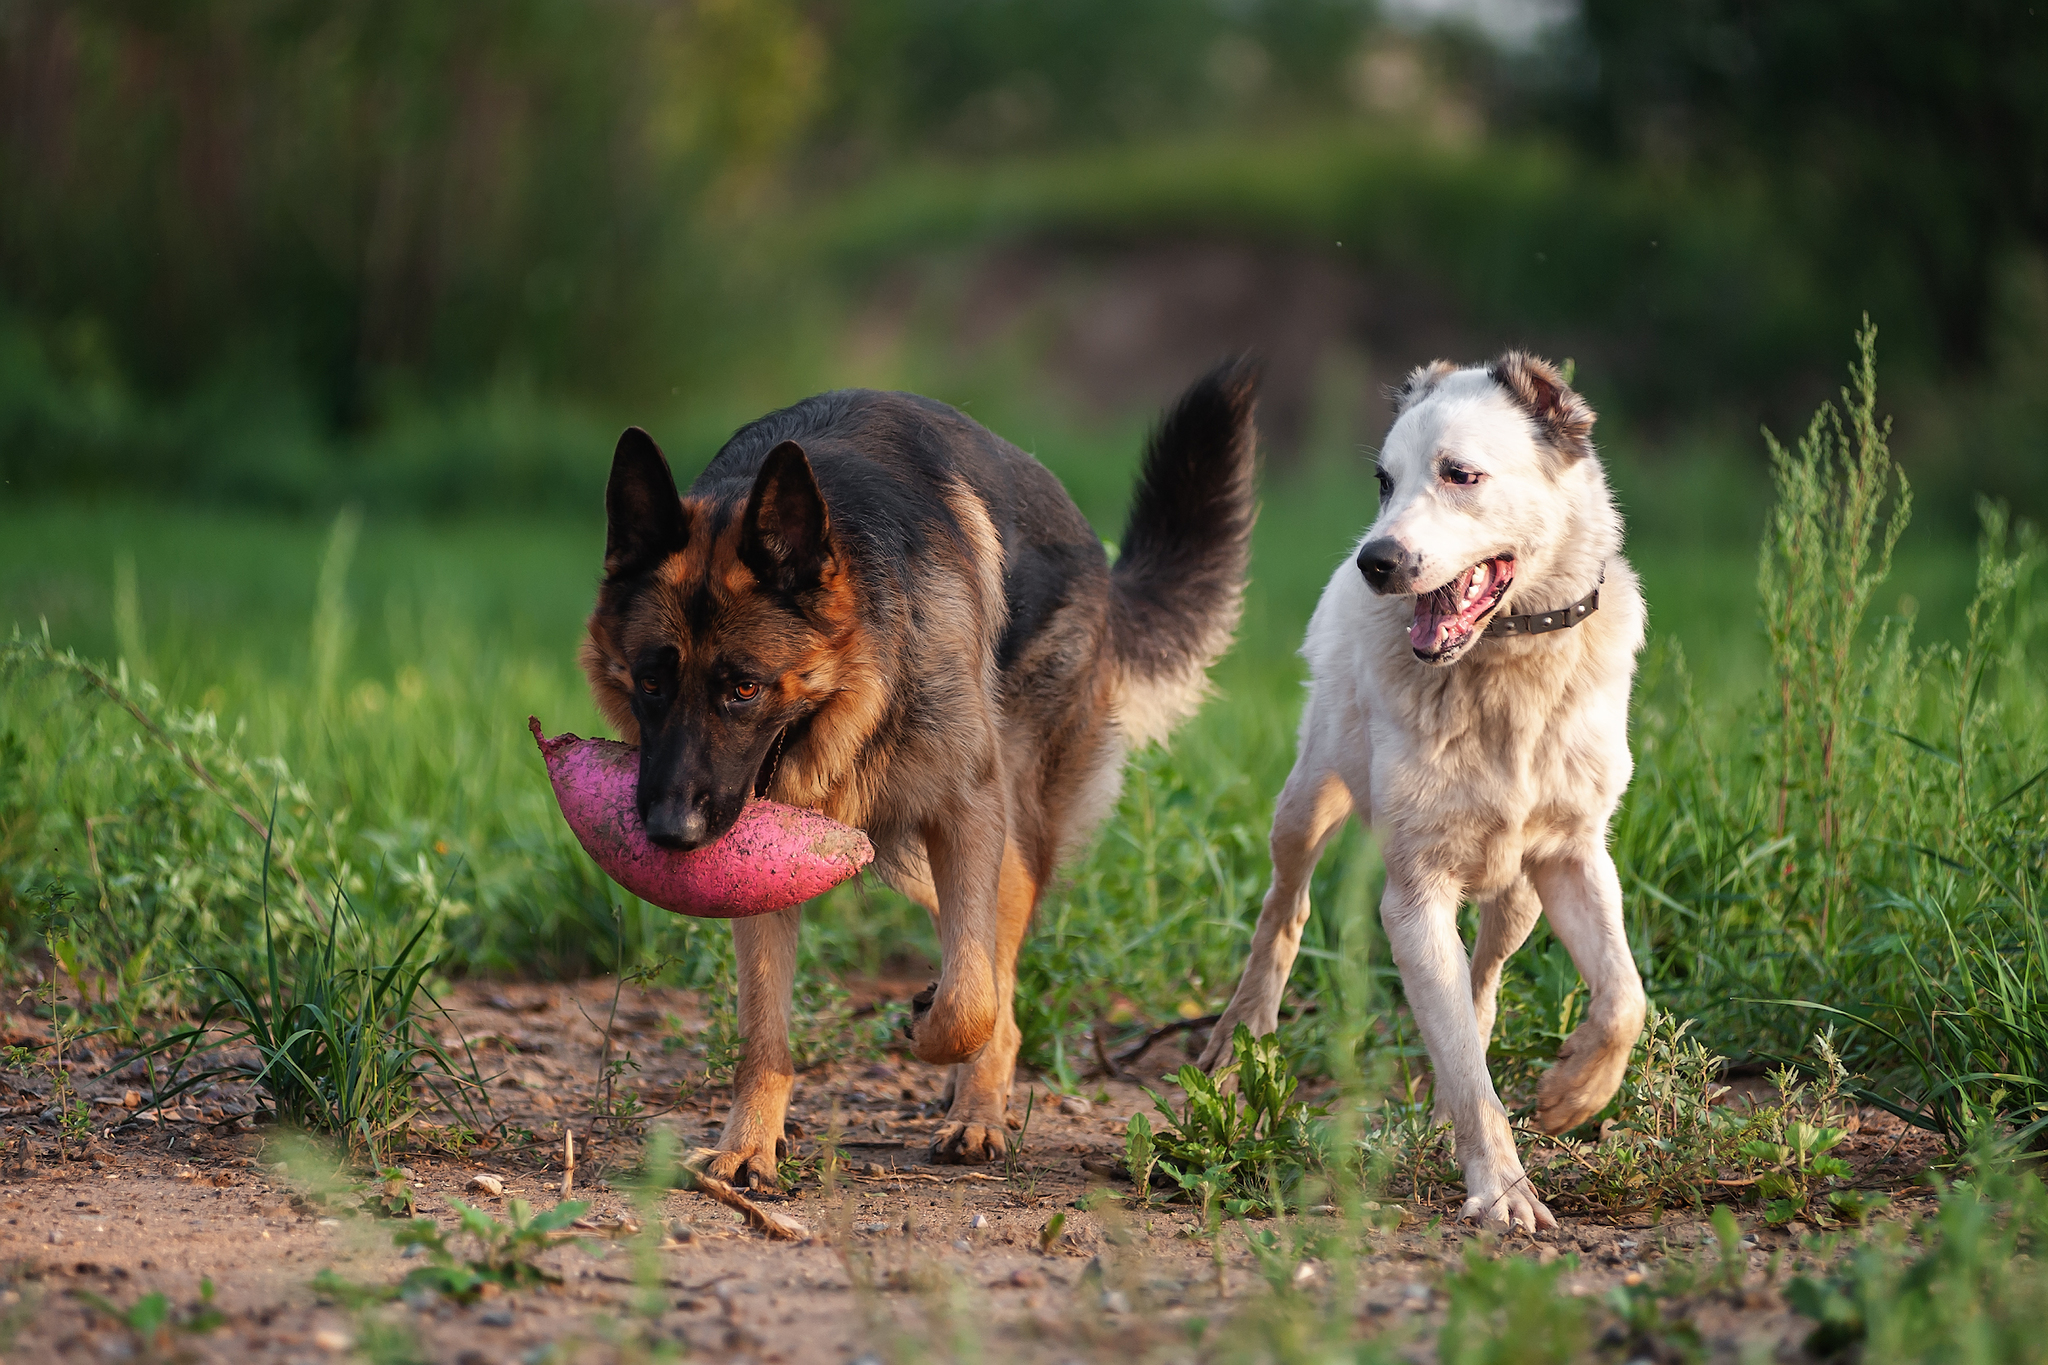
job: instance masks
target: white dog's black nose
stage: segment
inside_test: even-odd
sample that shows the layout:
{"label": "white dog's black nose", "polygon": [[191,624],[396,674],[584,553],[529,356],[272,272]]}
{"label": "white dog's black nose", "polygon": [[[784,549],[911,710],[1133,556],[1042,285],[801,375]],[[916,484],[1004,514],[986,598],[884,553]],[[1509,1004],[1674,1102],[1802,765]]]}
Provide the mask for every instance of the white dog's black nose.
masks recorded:
{"label": "white dog's black nose", "polygon": [[1412,577],[1414,568],[1404,547],[1391,537],[1384,537],[1367,542],[1361,547],[1356,560],[1357,566],[1373,591],[1381,594],[1404,591],[1408,577]]}

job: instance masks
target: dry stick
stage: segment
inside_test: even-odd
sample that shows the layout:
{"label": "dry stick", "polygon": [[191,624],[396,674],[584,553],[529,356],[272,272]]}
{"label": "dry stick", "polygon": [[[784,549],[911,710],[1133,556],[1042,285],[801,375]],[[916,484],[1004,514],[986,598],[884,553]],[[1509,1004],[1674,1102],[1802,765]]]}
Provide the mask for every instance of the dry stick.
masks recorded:
{"label": "dry stick", "polygon": [[[232,796],[196,756],[185,749],[123,691],[95,668],[74,657],[56,662],[75,671],[110,700],[127,712],[149,735],[163,745],[207,788],[222,799],[259,836],[269,839],[270,829]],[[325,926],[328,917],[288,855],[280,852],[273,857],[293,883],[318,925]]]}
{"label": "dry stick", "polygon": [[572,1129],[565,1125],[565,1138],[564,1159],[565,1165],[560,1194],[561,1200],[568,1200],[572,1189],[575,1169],[575,1147]]}
{"label": "dry stick", "polygon": [[1123,1071],[1106,1051],[1105,1036],[1108,1027],[1106,1021],[1098,1020],[1091,1032],[1093,1048],[1101,1076],[1112,1079],[1123,1079]]}
{"label": "dry stick", "polygon": [[1190,1019],[1179,1020],[1155,1030],[1137,1043],[1114,1056],[1114,1062],[1119,1066],[1128,1066],[1134,1063],[1159,1042],[1172,1035],[1198,1028],[1211,1027],[1220,1020],[1221,1015],[1208,1015]]}
{"label": "dry stick", "polygon": [[755,1203],[732,1186],[702,1171],[688,1171],[697,1189],[715,1201],[744,1215],[750,1225],[764,1232],[773,1240],[804,1241],[810,1238],[810,1231],[802,1224]]}

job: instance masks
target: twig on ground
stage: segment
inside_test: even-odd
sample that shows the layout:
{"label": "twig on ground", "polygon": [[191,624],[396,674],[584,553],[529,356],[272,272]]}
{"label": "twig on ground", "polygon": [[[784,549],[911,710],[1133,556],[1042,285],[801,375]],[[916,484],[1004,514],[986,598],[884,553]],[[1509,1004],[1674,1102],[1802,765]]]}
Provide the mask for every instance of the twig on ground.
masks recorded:
{"label": "twig on ground", "polygon": [[1199,1028],[1213,1027],[1222,1016],[1213,1014],[1190,1019],[1178,1020],[1153,1031],[1136,1044],[1115,1055],[1112,1060],[1119,1067],[1132,1065],[1156,1044],[1173,1035]]}
{"label": "twig on ground", "polygon": [[681,1169],[697,1191],[725,1206],[743,1214],[750,1225],[776,1240],[807,1241],[811,1235],[807,1226],[755,1203],[732,1186],[704,1171],[701,1166],[717,1153],[715,1149],[699,1148],[683,1163]]}
{"label": "twig on ground", "polygon": [[1099,1070],[1099,1075],[1111,1079],[1121,1079],[1124,1074],[1114,1059],[1109,1056],[1104,1040],[1107,1027],[1106,1021],[1098,1020],[1091,1032],[1091,1039]]}

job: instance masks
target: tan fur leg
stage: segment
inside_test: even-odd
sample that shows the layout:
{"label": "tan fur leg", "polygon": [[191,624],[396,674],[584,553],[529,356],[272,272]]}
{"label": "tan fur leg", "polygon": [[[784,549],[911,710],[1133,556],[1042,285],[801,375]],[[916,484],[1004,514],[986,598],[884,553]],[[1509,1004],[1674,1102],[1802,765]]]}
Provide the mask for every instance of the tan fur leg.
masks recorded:
{"label": "tan fur leg", "polygon": [[1265,897],[1246,966],[1230,1003],[1211,1033],[1199,1063],[1207,1071],[1231,1060],[1231,1037],[1237,1024],[1244,1023],[1258,1037],[1276,1030],[1279,1007],[1310,911],[1309,888],[1311,875],[1326,845],[1355,807],[1351,792],[1335,772],[1305,753],[1295,766],[1279,798],[1270,839],[1273,879]]}
{"label": "tan fur leg", "polygon": [[1498,991],[1504,962],[1525,943],[1542,911],[1542,904],[1528,878],[1524,875],[1503,891],[1481,902],[1479,929],[1475,940],[1471,964],[1472,998],[1482,1044],[1489,1044],[1496,1018]]}
{"label": "tan fur leg", "polygon": [[1555,1226],[1555,1218],[1535,1195],[1515,1150],[1508,1119],[1491,1082],[1469,992],[1469,970],[1457,929],[1458,887],[1446,877],[1409,874],[1390,856],[1382,920],[1413,1016],[1424,1038],[1433,1071],[1438,1113],[1449,1118],[1468,1195],[1459,1215],[1465,1219],[1522,1226],[1529,1230]]}
{"label": "tan fur leg", "polygon": [[737,959],[739,1028],[744,1048],[736,1070],[734,1099],[717,1155],[706,1168],[712,1176],[732,1184],[752,1188],[779,1188],[778,1161],[784,1150],[784,1121],[795,1077],[788,1039],[801,906],[731,921]]}
{"label": "tan fur leg", "polygon": [[1000,787],[991,782],[923,831],[938,906],[937,923],[942,959],[941,973],[928,1008],[913,1021],[912,1050],[921,1060],[938,1065],[970,1061],[995,1033],[999,1011],[996,972],[999,890],[1009,820]]}
{"label": "tan fur leg", "polygon": [[1592,1119],[1619,1088],[1631,1050],[1645,1022],[1646,1001],[1625,935],[1621,891],[1613,862],[1602,843],[1588,856],[1561,859],[1532,868],[1531,875],[1553,930],[1566,947],[1590,989],[1587,1016],[1560,1049],[1559,1060],[1539,1082],[1537,1122],[1546,1132],[1561,1133]]}
{"label": "tan fur leg", "polygon": [[999,890],[995,974],[998,999],[995,1032],[972,1060],[956,1066],[952,1075],[949,1115],[931,1141],[930,1160],[937,1163],[979,1164],[1000,1161],[1007,1151],[1010,1101],[1016,1057],[1022,1039],[1014,1017],[1016,961],[1038,899],[1038,888],[1013,844],[1006,847]]}

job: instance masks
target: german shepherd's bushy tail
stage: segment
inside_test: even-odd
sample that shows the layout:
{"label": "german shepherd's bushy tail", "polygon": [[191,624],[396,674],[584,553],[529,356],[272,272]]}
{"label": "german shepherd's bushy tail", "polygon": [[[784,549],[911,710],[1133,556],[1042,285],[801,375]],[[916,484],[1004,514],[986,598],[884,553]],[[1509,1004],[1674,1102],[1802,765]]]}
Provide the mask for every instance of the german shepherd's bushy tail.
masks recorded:
{"label": "german shepherd's bushy tail", "polygon": [[1239,620],[1255,510],[1253,485],[1256,439],[1254,422],[1258,377],[1255,365],[1242,358],[1223,364],[1192,386],[1164,416],[1149,443],[1112,577],[1109,644],[1116,675],[1116,714],[1133,745],[1161,740],[1195,711],[1208,692],[1206,669],[1229,647]]}

